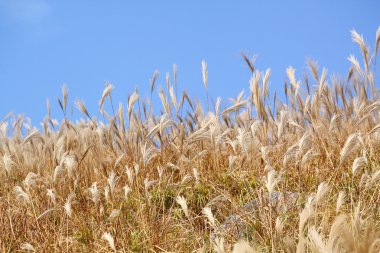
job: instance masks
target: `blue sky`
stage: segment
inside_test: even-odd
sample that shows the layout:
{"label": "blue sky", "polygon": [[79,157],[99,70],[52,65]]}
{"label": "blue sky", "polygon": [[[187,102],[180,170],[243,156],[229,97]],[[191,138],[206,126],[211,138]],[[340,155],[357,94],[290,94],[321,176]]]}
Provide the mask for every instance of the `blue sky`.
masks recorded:
{"label": "blue sky", "polygon": [[[62,118],[57,101],[62,84],[67,84],[72,105],[77,97],[84,100],[91,114],[97,115],[99,99],[107,81],[116,86],[113,95],[116,105],[119,101],[126,104],[127,96],[137,88],[142,96],[149,96],[149,80],[156,69],[161,73],[157,84],[164,86],[166,72],[172,72],[173,63],[178,65],[178,88],[188,90],[193,97],[204,99],[205,95],[202,82],[201,61],[206,60],[208,67],[210,96],[214,98],[220,96],[227,103],[227,98],[236,96],[243,88],[248,94],[250,73],[240,55],[241,51],[257,56],[256,67],[261,70],[271,68],[270,90],[282,92],[286,68],[290,65],[296,68],[299,77],[306,69],[305,59],[310,58],[315,59],[321,67],[328,68],[329,74],[340,73],[345,75],[349,65],[347,58],[352,52],[360,59],[359,51],[350,38],[350,30],[355,29],[364,36],[367,43],[373,48],[376,30],[380,23],[380,1],[177,1],[68,1],[26,0],[0,0],[0,119],[9,112],[22,113],[30,118],[37,126],[46,113],[46,99],[50,98],[54,118]],[[80,115],[75,109],[75,117]]]}

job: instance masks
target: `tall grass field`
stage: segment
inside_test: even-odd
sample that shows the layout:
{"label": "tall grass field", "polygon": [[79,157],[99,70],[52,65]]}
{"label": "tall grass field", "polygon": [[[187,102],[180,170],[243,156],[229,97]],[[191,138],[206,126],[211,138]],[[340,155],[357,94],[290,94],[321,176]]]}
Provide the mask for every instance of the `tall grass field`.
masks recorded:
{"label": "tall grass field", "polygon": [[[8,113],[0,122],[0,251],[5,252],[291,252],[339,252],[380,253],[380,96],[376,60],[380,43],[380,27],[376,34],[376,41],[370,46],[358,32],[351,31],[352,40],[360,49],[361,55],[348,57],[351,66],[346,74],[330,76],[325,68],[319,68],[314,61],[307,61],[309,72],[303,75],[290,66],[286,70],[287,78],[281,95],[270,91],[269,83],[271,70],[256,70],[254,59],[243,55],[251,73],[249,92],[239,94],[229,100],[211,97],[208,91],[208,72],[206,62],[202,62],[200,73],[203,77],[204,87],[200,87],[205,98],[202,103],[177,88],[177,71],[175,66],[163,89],[156,87],[158,71],[152,77],[150,99],[143,99],[137,90],[129,95],[125,104],[112,100],[113,86],[108,83],[99,98],[99,113],[96,117],[88,111],[84,102],[77,99],[75,106],[83,116],[81,120],[74,120],[68,108],[69,89],[63,85],[61,96],[51,105],[61,108],[62,122],[52,119],[49,102],[46,117],[38,128],[31,126],[25,117]],[[150,102],[156,97],[161,104]]]}

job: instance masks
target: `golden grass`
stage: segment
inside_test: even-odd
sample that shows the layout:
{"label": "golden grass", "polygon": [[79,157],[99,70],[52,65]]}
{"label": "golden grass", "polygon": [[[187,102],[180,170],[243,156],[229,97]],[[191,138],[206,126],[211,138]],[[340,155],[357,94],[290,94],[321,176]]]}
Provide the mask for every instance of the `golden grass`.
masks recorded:
{"label": "golden grass", "polygon": [[[141,99],[137,90],[127,99],[127,116],[121,103],[115,112],[112,100],[113,85],[107,84],[99,102],[102,120],[91,116],[83,102],[79,100],[75,104],[86,118],[74,123],[67,118],[68,91],[64,85],[59,103],[64,119],[60,125],[51,117],[50,106],[41,131],[32,128],[22,116],[7,115],[0,123],[0,249],[4,252],[28,251],[45,252],[281,252],[380,252],[379,206],[380,202],[380,103],[375,81],[376,54],[380,43],[379,29],[376,35],[375,52],[371,52],[361,35],[352,30],[352,38],[361,48],[364,70],[354,55],[348,58],[352,65],[347,79],[329,78],[325,69],[320,73],[316,63],[309,61],[310,74],[297,81],[295,68],[289,67],[286,71],[289,81],[285,86],[285,104],[269,94],[268,82],[271,71],[260,72],[254,68],[254,61],[243,55],[252,73],[249,96],[240,93],[229,106],[223,108],[220,97],[210,111],[207,92],[207,112],[200,103],[189,98],[186,92],[177,98],[177,67],[173,65],[174,87],[167,74],[167,88],[157,91],[163,107],[160,114],[154,114],[151,101]],[[223,223],[233,213],[245,229],[237,231]],[[288,198],[270,199],[279,192],[297,196],[296,202],[290,205]],[[207,64],[202,61],[202,75],[206,93],[208,88]],[[151,93],[155,92],[157,70],[151,80]],[[103,106],[108,98],[112,106],[112,113],[108,113]],[[228,228],[222,234],[220,227]]]}

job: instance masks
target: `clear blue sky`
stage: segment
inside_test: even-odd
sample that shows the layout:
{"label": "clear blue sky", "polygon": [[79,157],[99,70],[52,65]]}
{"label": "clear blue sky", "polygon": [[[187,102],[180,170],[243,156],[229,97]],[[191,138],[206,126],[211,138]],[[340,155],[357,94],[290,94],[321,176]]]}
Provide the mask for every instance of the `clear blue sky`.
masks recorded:
{"label": "clear blue sky", "polygon": [[70,104],[77,98],[84,100],[91,113],[96,115],[98,111],[98,101],[107,81],[116,87],[113,93],[116,104],[120,101],[126,104],[127,96],[137,87],[142,96],[149,96],[149,81],[155,69],[160,72],[159,84],[165,86],[165,74],[172,71],[172,65],[177,63],[179,88],[187,89],[194,97],[204,98],[201,69],[201,61],[206,59],[208,66],[210,95],[214,98],[221,96],[227,104],[227,97],[235,97],[243,88],[248,94],[250,73],[240,55],[241,51],[258,56],[255,67],[264,70],[271,67],[270,89],[281,91],[286,78],[285,69],[290,65],[297,69],[298,77],[306,68],[305,59],[312,58],[318,61],[320,67],[326,66],[330,73],[341,73],[345,75],[349,65],[347,58],[353,52],[360,58],[357,48],[350,39],[350,30],[355,28],[373,48],[376,30],[380,23],[380,1],[197,1],[70,1],[26,0],[0,0],[0,119],[9,112],[22,113],[31,118],[34,125],[38,125],[46,113],[46,98],[51,100],[54,118],[61,118],[57,101],[63,83],[67,84],[70,92]]}

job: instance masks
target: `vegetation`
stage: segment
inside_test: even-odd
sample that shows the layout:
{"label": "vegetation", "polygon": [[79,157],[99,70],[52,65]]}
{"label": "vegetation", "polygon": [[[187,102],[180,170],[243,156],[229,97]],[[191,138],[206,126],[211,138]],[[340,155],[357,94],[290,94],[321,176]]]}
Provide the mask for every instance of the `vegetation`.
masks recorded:
{"label": "vegetation", "polygon": [[[375,80],[376,57],[380,42],[380,27],[376,34],[375,49],[372,53],[361,35],[352,30],[352,38],[360,47],[363,58],[361,64],[353,55],[347,59],[353,64],[345,78],[333,77],[329,80],[326,69],[320,71],[315,62],[309,61],[310,74],[306,74],[299,81],[292,66],[286,72],[289,80],[285,85],[284,102],[269,94],[268,86],[271,70],[261,72],[255,69],[253,61],[244,55],[252,73],[249,94],[240,93],[230,107],[223,108],[219,97],[213,106],[207,99],[207,112],[185,92],[177,97],[176,67],[173,80],[168,76],[166,90],[160,89],[158,95],[162,103],[161,113],[156,113],[150,100],[142,100],[137,91],[129,96],[127,105],[113,106],[112,85],[107,84],[99,102],[102,119],[91,116],[81,100],[75,104],[85,118],[75,123],[67,118],[68,90],[63,86],[62,97],[57,100],[64,114],[61,124],[51,118],[50,104],[41,131],[30,126],[23,116],[7,115],[0,123],[0,249],[5,252],[26,251],[49,252],[230,252],[338,252],[380,252],[380,121],[380,99]],[[223,222],[231,215],[237,215],[246,228],[237,234]],[[286,197],[273,201],[271,197],[283,193],[295,194],[297,200],[292,205]],[[207,95],[207,64],[202,62],[204,84]],[[154,93],[158,71],[151,80],[151,99]],[[112,104],[112,113],[105,111],[104,103]],[[248,208],[246,203],[256,208]]]}

